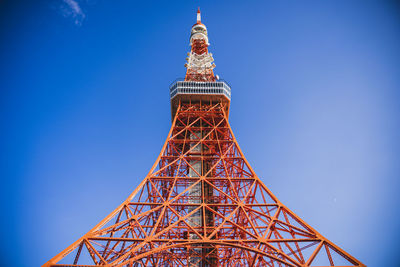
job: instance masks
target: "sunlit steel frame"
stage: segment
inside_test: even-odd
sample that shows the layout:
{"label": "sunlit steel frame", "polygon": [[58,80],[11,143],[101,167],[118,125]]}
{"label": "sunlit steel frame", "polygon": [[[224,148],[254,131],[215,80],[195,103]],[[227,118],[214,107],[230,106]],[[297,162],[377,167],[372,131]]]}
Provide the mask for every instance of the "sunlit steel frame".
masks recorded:
{"label": "sunlit steel frame", "polygon": [[[179,105],[166,141],[157,159],[147,176],[124,202],[90,231],[42,266],[238,266],[311,266],[316,257],[326,257],[330,266],[337,266],[334,260],[338,258],[349,263],[345,266],[366,266],[317,232],[280,202],[256,175],[244,156],[234,136],[225,113],[223,103],[196,104]],[[197,184],[201,184],[202,191],[200,201],[194,201],[189,192]],[[197,225],[191,221],[193,214],[200,211],[203,222]],[[201,162],[202,170],[198,173],[192,166],[196,162]],[[201,153],[194,153],[196,146],[202,146]],[[198,175],[188,176],[190,170]]]}

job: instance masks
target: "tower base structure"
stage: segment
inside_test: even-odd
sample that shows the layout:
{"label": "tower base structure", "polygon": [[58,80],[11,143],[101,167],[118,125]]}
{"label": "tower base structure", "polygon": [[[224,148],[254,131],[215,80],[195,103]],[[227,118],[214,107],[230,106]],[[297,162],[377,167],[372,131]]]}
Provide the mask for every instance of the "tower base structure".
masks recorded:
{"label": "tower base structure", "polygon": [[168,137],[158,158],[147,176],[130,196],[114,211],[93,229],[44,266],[93,266],[97,265],[118,266],[322,266],[365,266],[317,232],[280,202],[256,175],[245,158],[235,138],[228,122],[225,105],[221,102],[213,105],[196,103],[192,104],[184,103],[178,106]]}

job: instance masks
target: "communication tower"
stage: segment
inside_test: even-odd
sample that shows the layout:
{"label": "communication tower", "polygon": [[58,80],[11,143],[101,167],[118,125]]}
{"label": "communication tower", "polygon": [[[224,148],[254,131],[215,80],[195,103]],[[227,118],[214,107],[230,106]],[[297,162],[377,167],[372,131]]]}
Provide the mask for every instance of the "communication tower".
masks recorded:
{"label": "communication tower", "polygon": [[231,87],[224,81],[216,78],[212,54],[208,50],[209,42],[207,28],[201,21],[201,15],[198,9],[197,21],[191,29],[190,40],[191,49],[187,58],[185,79],[174,81],[169,89],[173,122],[166,141],[155,163],[146,177],[123,203],[91,230],[48,262],[44,266],[189,266],[195,267],[220,266],[366,266],[320,234],[280,202],[255,173],[244,156],[234,136],[228,120],[231,97]]}

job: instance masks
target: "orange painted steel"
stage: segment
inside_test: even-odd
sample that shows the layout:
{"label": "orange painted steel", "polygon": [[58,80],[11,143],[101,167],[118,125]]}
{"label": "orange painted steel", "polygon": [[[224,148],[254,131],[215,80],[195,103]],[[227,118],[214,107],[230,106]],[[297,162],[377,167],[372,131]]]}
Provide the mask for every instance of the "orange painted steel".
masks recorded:
{"label": "orange painted steel", "polygon": [[[191,46],[191,51],[188,55],[193,55],[195,61],[200,61],[206,57],[209,56],[208,47],[209,46],[206,27],[201,21],[200,14],[200,9],[198,9],[197,14],[198,15],[196,24],[194,24],[191,31],[192,35],[201,35],[196,37],[190,38]],[[215,81],[216,79],[213,72],[213,67],[211,64],[207,66],[207,62],[203,62],[200,66],[187,65],[187,71],[185,77],[185,81]],[[210,57],[207,58],[210,59]]]}
{"label": "orange painted steel", "polygon": [[[212,69],[208,69],[204,70],[205,73],[200,74],[194,70],[190,68],[187,68],[187,71],[185,77],[185,81],[215,81],[216,79],[215,77]],[[208,54],[208,45],[205,40],[199,39],[195,40],[193,40],[193,42],[191,46],[191,52],[200,55]]]}
{"label": "orange painted steel", "polygon": [[[147,176],[124,202],[90,231],[42,266],[202,266],[292,266],[366,266],[320,234],[280,202],[257,176],[244,156],[234,136],[228,121],[230,98],[211,93],[205,95],[176,93],[171,100],[174,119],[170,131],[161,152]],[[192,70],[188,67],[185,80],[190,82],[193,90],[215,80],[211,65],[206,65],[210,69]],[[208,52],[207,35],[201,35],[192,39],[192,52],[197,56]],[[201,24],[198,10],[198,22],[193,27]]]}
{"label": "orange painted steel", "polygon": [[[255,174],[240,149],[231,129],[222,103],[204,105],[198,103],[179,106],[167,139],[158,158],[147,176],[126,201],[89,232],[43,266],[80,266],[84,265],[133,266],[313,266],[317,258],[321,263],[321,255],[325,257],[326,266],[364,266],[363,264],[321,235],[281,203]],[[194,196],[189,193],[199,184],[202,192],[199,196]],[[201,214],[202,222],[194,224],[193,216],[197,211]],[[201,172],[192,166],[201,163]],[[69,257],[71,262],[63,262]]]}

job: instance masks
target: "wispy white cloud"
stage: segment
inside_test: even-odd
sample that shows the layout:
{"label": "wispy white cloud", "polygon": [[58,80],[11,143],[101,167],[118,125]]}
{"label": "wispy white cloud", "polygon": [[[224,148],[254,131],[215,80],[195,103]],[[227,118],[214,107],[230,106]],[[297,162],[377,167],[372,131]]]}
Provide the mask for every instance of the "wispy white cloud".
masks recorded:
{"label": "wispy white cloud", "polygon": [[64,17],[68,17],[72,18],[75,25],[80,26],[81,26],[86,16],[79,4],[79,2],[75,0],[62,0],[62,4],[60,8],[61,12]]}

